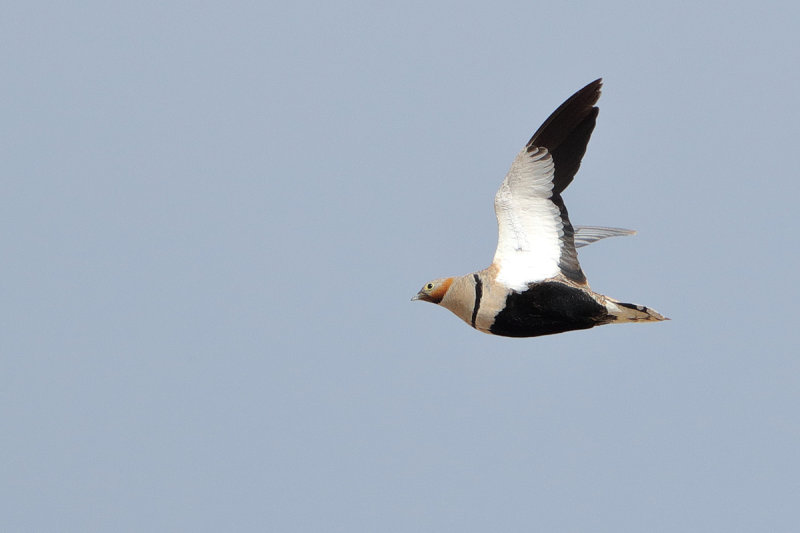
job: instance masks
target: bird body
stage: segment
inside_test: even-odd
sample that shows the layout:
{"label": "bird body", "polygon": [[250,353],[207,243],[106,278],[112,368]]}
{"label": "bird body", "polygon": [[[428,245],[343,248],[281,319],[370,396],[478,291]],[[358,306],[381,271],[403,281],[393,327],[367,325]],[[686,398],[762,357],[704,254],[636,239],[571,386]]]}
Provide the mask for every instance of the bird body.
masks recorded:
{"label": "bird body", "polygon": [[595,105],[600,95],[601,80],[596,80],[576,93],[556,110],[536,132],[523,150],[518,154],[495,196],[495,210],[498,222],[498,244],[492,264],[487,268],[464,276],[436,279],[426,284],[413,299],[432,302],[448,309],[475,329],[490,334],[514,337],[528,337],[558,333],[612,323],[666,320],[659,313],[640,305],[623,303],[591,290],[577,259],[576,249],[607,237],[633,234],[631,230],[600,227],[572,227],[561,194],[574,178],[595,125],[598,109]]}

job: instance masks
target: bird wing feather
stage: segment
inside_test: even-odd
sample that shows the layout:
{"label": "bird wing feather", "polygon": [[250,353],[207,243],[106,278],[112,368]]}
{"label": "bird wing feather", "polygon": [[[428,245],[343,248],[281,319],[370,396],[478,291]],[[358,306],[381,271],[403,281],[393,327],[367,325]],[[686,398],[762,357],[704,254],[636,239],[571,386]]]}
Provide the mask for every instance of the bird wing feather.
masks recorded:
{"label": "bird wing feather", "polygon": [[575,226],[574,244],[576,248],[587,246],[599,240],[611,237],[635,235],[637,231],[628,229],[611,227],[587,226]]}
{"label": "bird wing feather", "polygon": [[563,234],[563,225],[559,208],[552,200],[554,165],[552,157],[546,149],[541,147],[530,150],[526,147],[516,157],[495,196],[495,211],[498,223],[498,243],[493,263],[498,269],[497,281],[512,289],[523,290],[529,283],[556,276],[559,272],[559,261],[561,254],[561,238]]}

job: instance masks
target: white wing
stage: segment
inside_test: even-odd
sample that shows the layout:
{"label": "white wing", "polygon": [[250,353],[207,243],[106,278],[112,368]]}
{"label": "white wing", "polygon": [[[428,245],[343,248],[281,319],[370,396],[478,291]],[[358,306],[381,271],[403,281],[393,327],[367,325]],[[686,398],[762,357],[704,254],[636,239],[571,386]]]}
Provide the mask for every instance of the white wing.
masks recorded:
{"label": "white wing", "polygon": [[560,271],[561,241],[564,231],[560,208],[551,200],[553,186],[554,166],[551,154],[544,148],[531,146],[531,153],[526,147],[518,154],[495,197],[495,209],[499,231],[498,244],[493,263],[498,269],[497,281],[512,289],[523,291],[529,283],[556,276]]}
{"label": "white wing", "polygon": [[[580,267],[575,247],[574,235],[561,194],[572,181],[579,167],[595,125],[598,112],[597,104],[603,80],[598,79],[578,91],[557,108],[539,128],[516,158],[495,197],[495,208],[499,229],[498,244],[493,264],[497,271],[497,281],[513,289],[523,291],[530,283],[560,275],[578,285],[586,285],[586,278]],[[586,243],[597,239],[590,237]]]}

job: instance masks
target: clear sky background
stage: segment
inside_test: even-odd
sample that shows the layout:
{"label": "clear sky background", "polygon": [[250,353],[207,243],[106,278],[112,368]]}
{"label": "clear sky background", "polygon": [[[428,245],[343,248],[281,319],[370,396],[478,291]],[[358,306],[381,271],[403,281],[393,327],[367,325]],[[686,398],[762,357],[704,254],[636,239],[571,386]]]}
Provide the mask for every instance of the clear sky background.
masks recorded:
{"label": "clear sky background", "polygon": [[[800,521],[800,336],[798,332],[798,143],[800,128],[800,8],[793,2],[127,2],[31,2],[6,3],[0,23],[2,167],[0,229],[0,525],[2,531],[671,532],[796,532]],[[582,168],[564,197],[574,223],[634,227],[639,235],[603,241],[579,252],[592,288],[619,299],[651,306],[673,319],[667,323],[611,326],[535,339],[507,339],[478,333],[441,308],[408,300],[430,278],[463,274],[488,266],[497,240],[492,197],[516,153],[550,112],[581,86],[604,76],[599,121]]]}

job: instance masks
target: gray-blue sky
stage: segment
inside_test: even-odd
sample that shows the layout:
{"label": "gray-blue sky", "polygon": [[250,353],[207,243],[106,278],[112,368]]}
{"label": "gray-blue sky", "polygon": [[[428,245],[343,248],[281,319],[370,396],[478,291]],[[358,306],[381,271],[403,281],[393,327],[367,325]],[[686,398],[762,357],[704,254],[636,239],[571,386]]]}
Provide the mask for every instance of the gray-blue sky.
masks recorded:
{"label": "gray-blue sky", "polygon": [[[798,9],[784,2],[671,4],[500,2],[491,6],[453,2],[369,3],[71,3],[20,2],[3,8],[2,161],[0,356],[0,530],[88,531],[794,531],[800,519],[800,400],[797,319],[797,96],[800,92]],[[476,333],[441,308],[407,301],[428,278],[472,272],[490,262],[497,237],[491,198],[515,154],[545,117],[571,93],[598,76],[606,78],[599,121],[582,169],[564,196],[574,223],[635,227],[640,235],[597,243],[579,254],[594,289],[618,298],[651,306],[674,319],[670,323],[606,327],[537,339],[502,339]]]}

